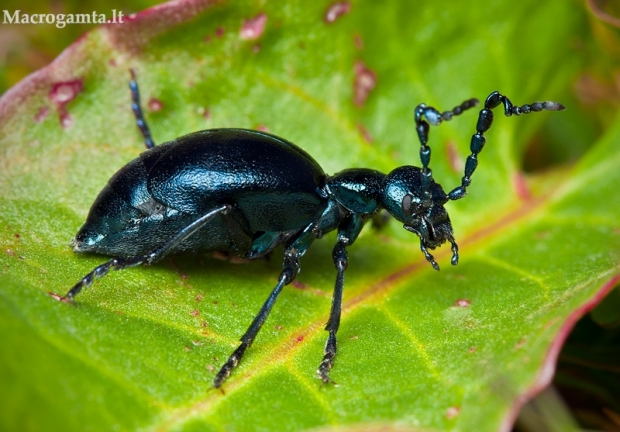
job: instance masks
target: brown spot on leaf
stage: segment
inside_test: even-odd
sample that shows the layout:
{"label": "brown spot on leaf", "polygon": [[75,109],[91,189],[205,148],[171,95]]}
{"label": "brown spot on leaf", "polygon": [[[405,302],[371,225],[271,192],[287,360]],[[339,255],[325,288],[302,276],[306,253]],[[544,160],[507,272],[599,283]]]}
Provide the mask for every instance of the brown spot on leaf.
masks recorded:
{"label": "brown spot on leaf", "polygon": [[363,139],[366,143],[371,144],[372,142],[372,137],[369,132],[363,125],[358,123],[357,126],[357,128],[361,135]]}
{"label": "brown spot on leaf", "polygon": [[356,61],[354,68],[354,74],[355,72],[353,99],[354,104],[359,107],[363,106],[369,95],[376,85],[377,81],[377,74],[371,70],[361,61]]}
{"label": "brown spot on leaf", "polygon": [[293,280],[291,283],[291,284],[294,288],[301,289],[305,289],[306,287],[306,285],[301,282],[297,281],[298,280]]}
{"label": "brown spot on leaf", "polygon": [[49,107],[45,106],[39,108],[39,109],[34,117],[34,121],[38,123],[42,122],[47,116],[49,112]]}
{"label": "brown spot on leaf", "polygon": [[513,177],[513,187],[515,191],[517,196],[522,200],[528,200],[532,198],[531,192],[528,186],[524,175],[520,172],[516,172]]}
{"label": "brown spot on leaf", "polygon": [[246,40],[254,40],[259,38],[263,34],[264,30],[267,20],[266,14],[262,13],[255,17],[245,20],[240,31],[240,38]]}
{"label": "brown spot on leaf", "polygon": [[149,110],[153,112],[157,112],[163,109],[163,103],[159,100],[156,98],[151,97],[153,98],[150,98],[147,105]]}
{"label": "brown spot on leaf", "polygon": [[351,9],[351,3],[347,1],[342,2],[336,2],[329,5],[324,16],[324,21],[329,24],[333,23],[340,17],[344,15],[349,13]]}
{"label": "brown spot on leaf", "polygon": [[48,295],[54,299],[65,303],[69,303],[69,300],[65,297],[53,292],[47,292]]}
{"label": "brown spot on leaf", "polygon": [[201,313],[197,310],[194,310],[190,312],[191,315],[195,317],[199,316],[200,314]]}
{"label": "brown spot on leaf", "polygon": [[82,80],[77,79],[72,81],[56,83],[50,92],[49,96],[52,101],[58,105],[65,104],[69,102],[74,99],[77,95],[83,88]]}
{"label": "brown spot on leaf", "polygon": [[56,106],[59,116],[60,123],[63,128],[68,128],[73,124],[73,120],[67,109],[67,104],[73,100],[83,89],[83,83],[81,79],[78,79],[70,81],[55,83],[49,93],[49,97]]}
{"label": "brown spot on leaf", "polygon": [[458,299],[455,303],[456,306],[463,308],[469,307],[471,303],[469,300],[465,299]]}
{"label": "brown spot on leaf", "polygon": [[451,140],[447,144],[446,149],[448,160],[453,171],[458,172],[462,172],[464,169],[464,162],[458,152],[455,144]]}
{"label": "brown spot on leaf", "polygon": [[446,416],[448,419],[452,419],[456,417],[460,412],[460,407],[453,406],[453,407],[448,408],[448,410],[446,412]]}
{"label": "brown spot on leaf", "polygon": [[363,40],[360,34],[355,34],[353,38],[353,41],[355,46],[357,50],[361,50],[365,47],[364,46]]}

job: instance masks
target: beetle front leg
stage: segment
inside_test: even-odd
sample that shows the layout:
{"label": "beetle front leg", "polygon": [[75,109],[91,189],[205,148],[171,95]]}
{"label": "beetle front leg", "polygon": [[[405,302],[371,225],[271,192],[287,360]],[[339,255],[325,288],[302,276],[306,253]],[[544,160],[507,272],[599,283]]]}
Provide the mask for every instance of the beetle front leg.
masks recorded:
{"label": "beetle front leg", "polygon": [[214,378],[213,386],[219,389],[241,360],[247,348],[249,348],[266,320],[275,302],[283,287],[291,283],[297,275],[300,267],[299,262],[299,256],[297,251],[286,251],[283,266],[283,270],[280,275],[277,284],[244,334],[240,339],[241,343],[236,350],[232,353]]}
{"label": "beetle front leg", "polygon": [[[428,250],[426,245],[422,239],[420,239],[420,248],[426,259],[432,266],[435,270],[439,271],[440,269],[439,265],[438,265],[433,256]],[[458,258],[453,258],[453,266],[455,262],[458,262]],[[453,243],[451,244],[455,245],[457,244]]]}
{"label": "beetle front leg", "polygon": [[329,376],[329,372],[333,366],[337,350],[336,334],[340,324],[344,283],[344,273],[348,266],[348,258],[345,243],[340,241],[334,247],[332,256],[334,264],[337,270],[337,274],[330,313],[329,319],[325,327],[329,334],[324,351],[324,355],[317,371],[318,378],[325,383],[333,382]]}

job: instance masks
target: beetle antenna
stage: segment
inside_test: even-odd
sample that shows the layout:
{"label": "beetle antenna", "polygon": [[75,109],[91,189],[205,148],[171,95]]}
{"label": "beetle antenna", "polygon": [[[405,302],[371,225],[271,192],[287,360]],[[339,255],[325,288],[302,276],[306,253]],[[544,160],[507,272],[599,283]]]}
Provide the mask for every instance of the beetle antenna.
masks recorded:
{"label": "beetle antenna", "polygon": [[421,104],[416,107],[414,111],[414,116],[416,124],[416,129],[421,146],[420,149],[420,157],[422,164],[422,189],[425,200],[430,200],[430,185],[432,177],[432,172],[429,167],[431,154],[431,149],[427,144],[430,125],[437,126],[443,121],[450,121],[454,116],[459,115],[464,111],[478,105],[479,100],[474,98],[465,101],[461,104],[451,110],[440,113],[437,109]]}
{"label": "beetle antenna", "polygon": [[495,91],[488,96],[484,104],[484,108],[480,111],[476,127],[476,132],[472,137],[470,147],[471,153],[467,158],[461,185],[453,189],[447,196],[449,200],[458,200],[465,196],[467,187],[471,184],[471,177],[475,170],[478,164],[477,156],[482,150],[486,141],[483,135],[491,127],[493,120],[493,114],[492,110],[502,103],[504,107],[504,114],[508,117],[515,115],[528,114],[531,112],[537,112],[545,110],[550,111],[560,111],[565,110],[564,106],[557,102],[548,101],[542,102],[536,102],[519,106],[514,106],[508,98]]}
{"label": "beetle antenna", "polygon": [[136,123],[144,139],[144,143],[147,149],[155,148],[148,125],[144,117],[140,102],[139,87],[136,79],[137,75],[135,69],[131,68],[130,70],[131,78],[129,86],[131,91],[132,101],[132,110],[136,119]]}

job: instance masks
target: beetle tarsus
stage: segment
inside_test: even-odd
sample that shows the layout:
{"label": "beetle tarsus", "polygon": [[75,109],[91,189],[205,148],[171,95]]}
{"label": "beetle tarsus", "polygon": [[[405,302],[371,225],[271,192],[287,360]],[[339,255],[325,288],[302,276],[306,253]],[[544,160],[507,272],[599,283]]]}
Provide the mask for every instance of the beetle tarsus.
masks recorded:
{"label": "beetle tarsus", "polygon": [[435,270],[439,271],[440,269],[439,265],[438,264],[435,260],[433,256],[428,250],[422,239],[421,238],[420,244],[420,248],[426,259],[432,266]]}
{"label": "beetle tarsus", "polygon": [[70,302],[73,302],[75,297],[84,289],[90,287],[95,280],[107,274],[112,266],[113,268],[119,259],[114,258],[99,266],[86,275],[76,284],[71,288],[63,298]]}
{"label": "beetle tarsus", "polygon": [[336,334],[339,328],[341,316],[342,304],[342,299],[344,287],[344,273],[348,266],[348,258],[346,248],[346,244],[350,243],[350,236],[345,230],[338,233],[342,240],[337,242],[333,249],[332,256],[337,272],[329,318],[324,330],[330,332],[325,346],[323,358],[317,370],[318,378],[325,383],[332,382],[329,376],[329,372],[333,366],[335,357],[337,352],[337,345]]}
{"label": "beetle tarsus", "polygon": [[226,379],[228,378],[243,356],[247,348],[250,347],[261,328],[268,317],[271,310],[284,286],[292,282],[299,270],[298,253],[293,251],[286,251],[283,268],[277,284],[244,334],[241,338],[241,343],[237,349],[232,353],[216,375],[213,382],[214,388],[220,388]]}
{"label": "beetle tarsus", "polygon": [[220,389],[225,380],[229,377],[232,372],[232,370],[236,367],[243,356],[246,350],[249,346],[249,344],[243,341],[238,347],[229,357],[220,370],[217,374],[213,381],[213,387],[219,389]]}
{"label": "beetle tarsus", "polygon": [[451,260],[451,264],[455,266],[458,264],[459,259],[458,246],[454,239],[452,237],[448,239],[451,244],[451,249],[453,254]]}
{"label": "beetle tarsus", "polygon": [[324,349],[324,355],[322,360],[317,370],[317,376],[323,383],[328,384],[337,384],[330,379],[329,373],[333,366],[335,357],[337,353],[336,331],[329,331],[329,336]]}

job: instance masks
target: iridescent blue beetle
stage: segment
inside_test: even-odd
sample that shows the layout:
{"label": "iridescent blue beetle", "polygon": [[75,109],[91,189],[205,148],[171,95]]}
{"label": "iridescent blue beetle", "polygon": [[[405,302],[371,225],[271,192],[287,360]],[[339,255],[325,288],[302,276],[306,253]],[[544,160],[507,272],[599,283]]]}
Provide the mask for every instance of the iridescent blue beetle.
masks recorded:
{"label": "iridescent blue beetle", "polygon": [[63,299],[72,300],[82,290],[111,269],[118,270],[142,264],[152,264],[171,254],[220,251],[247,259],[261,258],[280,245],[284,246],[283,268],[276,286],[241,339],[241,343],[220,369],[213,381],[214,387],[219,388],[237,365],[263,325],[283,287],[294,280],[300,269],[300,259],[315,239],[332,230],[337,230],[337,240],[333,250],[333,260],[337,273],[330,315],[325,328],[329,333],[322,360],[317,371],[319,379],[326,383],[331,382],[329,375],[336,353],[336,334],[339,327],[345,271],[348,263],[347,248],[354,243],[365,223],[381,209],[385,209],[420,239],[421,251],[434,269],[440,270],[430,251],[448,241],[451,245],[453,266],[459,262],[458,249],[449,217],[443,206],[446,202],[463,198],[478,163],[477,158],[485,143],[484,133],[490,128],[493,118],[492,109],[502,104],[506,117],[545,110],[558,111],[565,108],[557,102],[541,102],[515,107],[507,97],[495,91],[488,96],[480,113],[461,184],[446,194],[442,186],[435,182],[429,167],[430,149],[427,144],[429,125],[437,125],[479,104],[476,99],[468,100],[450,111],[442,112],[422,104],[415,108],[416,129],[421,145],[420,155],[422,167],[402,166],[387,174],[371,169],[353,168],[328,176],[311,156],[294,144],[268,133],[243,129],[216,129],[197,132],[157,146],[153,142],[140,106],[138,87],[132,70],[131,90],[134,114],[148,150],[122,168],[113,176],[92,205],[87,220],[73,240],[74,251],[98,253],[116,257],[96,268],[76,284]]}

